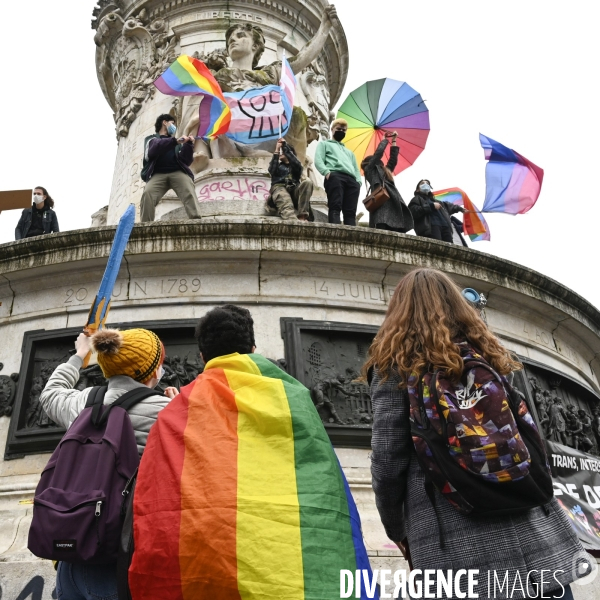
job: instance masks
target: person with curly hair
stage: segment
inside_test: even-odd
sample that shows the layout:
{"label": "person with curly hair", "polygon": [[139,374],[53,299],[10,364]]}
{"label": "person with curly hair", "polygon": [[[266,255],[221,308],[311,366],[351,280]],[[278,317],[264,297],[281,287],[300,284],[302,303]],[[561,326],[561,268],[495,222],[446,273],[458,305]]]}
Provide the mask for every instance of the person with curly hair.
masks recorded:
{"label": "person with curly hair", "polygon": [[214,358],[235,353],[244,354],[249,354],[254,352],[256,348],[252,316],[247,309],[235,305],[227,304],[215,308],[201,318],[195,330],[195,334],[203,361],[207,363]]}
{"label": "person with curly hair", "polygon": [[307,598],[328,600],[339,596],[340,569],[366,569],[368,565],[354,502],[347,490],[343,472],[308,388],[256,352],[252,315],[246,308],[225,304],[209,311],[200,321],[195,331],[205,368],[195,381],[182,388],[180,393],[158,417],[139,468],[134,501],[135,511],[134,555],[127,575],[133,600],[155,600],[188,596],[199,599],[226,599],[243,596],[245,600]]}
{"label": "person with curly hair", "polygon": [[[554,498],[544,506],[497,516],[471,516],[458,512],[435,488],[433,498],[428,497],[425,474],[419,464],[412,437],[408,381],[432,372],[443,372],[448,380],[458,382],[463,374],[464,363],[460,345],[470,345],[500,375],[505,376],[523,367],[489,329],[478,313],[462,295],[457,285],[445,273],[429,268],[419,268],[406,275],[399,283],[390,302],[384,321],[370,348],[362,376],[370,378],[373,415],[371,470],[377,508],[387,534],[415,569],[479,569],[478,585],[474,591],[487,598],[487,576],[489,572],[509,573],[511,582],[518,575],[525,582],[530,572],[551,572],[544,588],[545,597],[572,598],[568,585],[579,575],[573,574],[572,561],[583,549],[566,517]],[[534,597],[517,590],[512,598]],[[539,588],[539,576],[535,581]]]}
{"label": "person with curly hair", "polygon": [[45,188],[38,185],[33,191],[33,202],[30,208],[24,209],[15,230],[15,240],[23,239],[36,236],[59,232],[59,227],[56,214],[53,209],[54,205],[54,201]]}

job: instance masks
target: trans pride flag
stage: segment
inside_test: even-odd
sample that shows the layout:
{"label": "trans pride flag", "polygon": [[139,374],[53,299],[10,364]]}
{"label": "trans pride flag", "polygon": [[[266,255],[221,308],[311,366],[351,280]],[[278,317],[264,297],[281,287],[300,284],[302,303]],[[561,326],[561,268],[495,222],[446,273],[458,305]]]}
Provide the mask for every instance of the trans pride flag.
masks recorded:
{"label": "trans pride flag", "polygon": [[523,156],[488,137],[480,134],[480,143],[485,152],[485,158],[489,161],[486,167],[486,198],[481,212],[501,212],[515,215],[527,213],[536,202],[540,194],[544,171]]}
{"label": "trans pride flag", "polygon": [[218,83],[208,68],[202,61],[186,55],[182,55],[153,83],[164,95],[181,96],[202,96],[199,119],[200,124],[197,136],[206,139],[213,139],[227,131],[231,120],[231,112]]}
{"label": "trans pride flag", "polygon": [[459,188],[449,188],[432,193],[436,200],[448,202],[462,206],[469,212],[463,215],[463,232],[469,235],[471,241],[479,241],[483,240],[490,241],[491,237],[489,227],[485,219],[479,210],[472,202],[464,191]]}
{"label": "trans pride flag", "polygon": [[282,72],[279,86],[271,85],[234,93],[225,93],[224,96],[230,108],[232,117],[227,136],[238,142],[249,144],[255,144],[279,139],[287,134],[291,121],[297,81],[288,61],[284,56],[282,62]]}
{"label": "trans pride flag", "polygon": [[294,103],[297,81],[290,64],[284,55],[282,59],[282,70],[280,86],[287,101],[287,107],[293,107]]}
{"label": "trans pride flag", "polygon": [[163,409],[151,430],[139,470],[134,501],[134,533],[135,551],[128,576],[133,600],[267,600],[329,600],[340,597],[340,570],[364,569],[371,573],[361,533],[359,517],[346,480],[307,388],[261,356],[232,354],[208,361],[204,372]]}

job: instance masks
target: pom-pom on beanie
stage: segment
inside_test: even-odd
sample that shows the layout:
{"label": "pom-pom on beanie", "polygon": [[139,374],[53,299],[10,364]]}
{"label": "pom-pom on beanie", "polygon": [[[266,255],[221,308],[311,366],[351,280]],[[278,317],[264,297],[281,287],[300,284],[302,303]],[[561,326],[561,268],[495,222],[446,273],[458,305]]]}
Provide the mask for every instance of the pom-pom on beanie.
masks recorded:
{"label": "pom-pom on beanie", "polygon": [[128,376],[137,381],[143,383],[149,380],[164,359],[165,354],[163,344],[155,333],[144,329],[132,329],[124,331],[113,329],[104,329],[96,332],[91,338],[91,344],[97,355],[97,361],[100,366],[105,377],[108,378],[119,375]]}

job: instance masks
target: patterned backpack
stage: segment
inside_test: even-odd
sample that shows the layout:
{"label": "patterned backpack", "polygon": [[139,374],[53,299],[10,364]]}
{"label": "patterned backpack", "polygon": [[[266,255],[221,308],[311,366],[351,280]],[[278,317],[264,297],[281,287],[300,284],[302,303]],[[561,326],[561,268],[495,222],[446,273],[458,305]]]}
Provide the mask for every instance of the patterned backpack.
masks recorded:
{"label": "patterned backpack", "polygon": [[543,443],[523,398],[467,342],[458,343],[464,362],[464,370],[460,382],[455,384],[448,379],[442,370],[419,377],[414,374],[407,380],[410,405],[411,434],[419,463],[426,477],[426,491],[435,507],[433,485],[461,514],[494,515],[519,511],[547,504],[553,497],[552,479]]}

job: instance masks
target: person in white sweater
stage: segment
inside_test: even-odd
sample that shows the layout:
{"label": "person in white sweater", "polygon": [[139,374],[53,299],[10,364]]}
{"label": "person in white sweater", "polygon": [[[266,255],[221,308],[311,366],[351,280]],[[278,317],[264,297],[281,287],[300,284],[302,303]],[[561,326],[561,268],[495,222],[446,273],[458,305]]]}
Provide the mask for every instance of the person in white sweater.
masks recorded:
{"label": "person in white sweater", "polygon": [[[40,397],[42,407],[53,421],[67,429],[85,407],[91,388],[87,388],[81,391],[74,388],[80,377],[79,371],[89,351],[94,350],[97,354],[97,361],[108,381],[108,387],[103,404],[110,404],[127,392],[138,387],[154,388],[158,383],[163,373],[163,364],[165,356],[164,346],[156,334],[145,329],[134,329],[123,331],[111,329],[102,329],[89,338],[84,333],[80,334],[75,343],[76,353],[68,362],[58,366],[49,379]],[[139,455],[142,455],[150,429],[156,421],[158,414],[179,391],[171,387],[166,390],[165,395],[159,392],[135,405],[128,411],[135,434]]]}

